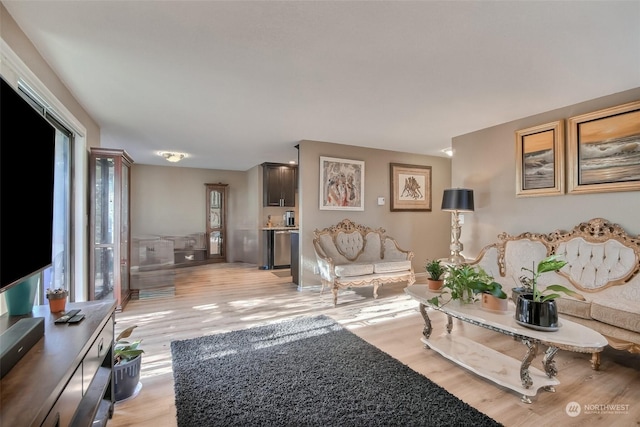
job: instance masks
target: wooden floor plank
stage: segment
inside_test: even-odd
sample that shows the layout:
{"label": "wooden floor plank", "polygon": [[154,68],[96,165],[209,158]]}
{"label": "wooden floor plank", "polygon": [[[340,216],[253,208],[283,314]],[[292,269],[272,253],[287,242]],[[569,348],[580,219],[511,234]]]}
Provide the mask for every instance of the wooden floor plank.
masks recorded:
{"label": "wooden floor plank", "polygon": [[[423,321],[417,309],[417,303],[404,294],[405,283],[385,285],[379,289],[379,297],[374,301],[371,287],[342,291],[335,309],[331,292],[320,293],[319,287],[299,291],[289,277],[279,277],[254,265],[236,263],[206,265],[175,269],[175,295],[131,301],[116,318],[116,332],[132,325],[139,325],[132,338],[142,338],[145,351],[141,375],[142,389],[136,398],[117,404],[115,414],[108,424],[112,427],[170,427],[176,425],[176,418],[170,345],[171,341],[247,328],[300,316],[326,314],[356,334],[446,389],[462,400],[507,426],[596,426],[619,427],[640,426],[640,356],[607,348],[603,354],[600,372],[590,368],[590,355],[559,351],[555,358],[560,382],[555,393],[541,391],[532,398],[533,404],[522,404],[519,395],[469,372],[423,346],[420,341]],[[524,346],[509,337],[490,331],[464,324],[454,324],[454,328],[463,327],[476,333],[477,339],[489,346],[519,359],[524,355]],[[585,405],[608,405],[628,405],[627,413],[618,414],[595,410],[585,414]],[[571,418],[564,408],[571,402],[577,402],[584,413]],[[434,330],[445,330],[444,316],[432,317]],[[541,368],[540,354],[532,364]]]}

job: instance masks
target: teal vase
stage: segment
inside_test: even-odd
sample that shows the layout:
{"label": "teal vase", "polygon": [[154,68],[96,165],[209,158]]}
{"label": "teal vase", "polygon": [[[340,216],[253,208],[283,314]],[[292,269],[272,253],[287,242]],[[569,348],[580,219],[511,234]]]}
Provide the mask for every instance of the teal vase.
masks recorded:
{"label": "teal vase", "polygon": [[7,306],[8,314],[12,316],[29,314],[32,311],[39,282],[39,274],[36,274],[12,287],[5,292],[5,299]]}

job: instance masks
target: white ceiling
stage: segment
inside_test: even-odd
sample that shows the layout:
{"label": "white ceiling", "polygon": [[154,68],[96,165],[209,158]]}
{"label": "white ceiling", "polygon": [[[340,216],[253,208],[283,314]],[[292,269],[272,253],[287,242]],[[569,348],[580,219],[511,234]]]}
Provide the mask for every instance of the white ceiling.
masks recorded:
{"label": "white ceiling", "polygon": [[155,153],[162,150],[187,152],[189,156],[177,166],[244,171],[264,161],[285,162],[296,158],[295,144],[302,138],[429,155],[441,155],[453,137],[523,117],[640,86],[640,1],[419,1],[51,1],[2,1],[7,10],[77,99],[101,127],[102,146],[126,149],[138,164],[170,165]]}

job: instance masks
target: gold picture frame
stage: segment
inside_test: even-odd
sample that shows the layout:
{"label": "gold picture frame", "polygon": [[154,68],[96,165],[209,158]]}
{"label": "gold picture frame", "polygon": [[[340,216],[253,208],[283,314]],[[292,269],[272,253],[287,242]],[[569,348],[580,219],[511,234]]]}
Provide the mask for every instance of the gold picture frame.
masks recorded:
{"label": "gold picture frame", "polygon": [[563,195],[564,189],[564,121],[560,120],[516,131],[516,197],[548,196]]}
{"label": "gold picture frame", "polygon": [[640,101],[637,101],[569,118],[568,128],[568,192],[572,194],[624,191],[640,191]]}
{"label": "gold picture frame", "polygon": [[352,160],[320,156],[320,185],[319,192],[320,196],[319,205],[319,210],[331,210],[364,211],[364,183],[365,165],[364,161]]}
{"label": "gold picture frame", "polygon": [[412,165],[395,163],[390,163],[390,211],[432,211],[432,170],[431,166]]}

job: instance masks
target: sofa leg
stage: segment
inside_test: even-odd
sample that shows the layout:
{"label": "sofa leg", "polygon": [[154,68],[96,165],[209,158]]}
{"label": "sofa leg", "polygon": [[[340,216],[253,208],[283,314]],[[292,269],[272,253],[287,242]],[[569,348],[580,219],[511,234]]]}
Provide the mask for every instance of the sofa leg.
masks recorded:
{"label": "sofa leg", "polygon": [[599,352],[594,352],[593,354],[592,352],[592,357],[591,361],[592,369],[598,371],[600,366],[601,358],[601,353]]}
{"label": "sofa leg", "polygon": [[334,287],[332,291],[334,296],[334,308],[337,307],[338,291],[340,290],[336,287]]}
{"label": "sofa leg", "polygon": [[374,299],[377,299],[378,297],[378,285],[376,284],[374,284],[373,291],[373,295]]}

